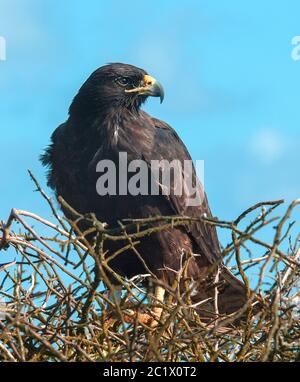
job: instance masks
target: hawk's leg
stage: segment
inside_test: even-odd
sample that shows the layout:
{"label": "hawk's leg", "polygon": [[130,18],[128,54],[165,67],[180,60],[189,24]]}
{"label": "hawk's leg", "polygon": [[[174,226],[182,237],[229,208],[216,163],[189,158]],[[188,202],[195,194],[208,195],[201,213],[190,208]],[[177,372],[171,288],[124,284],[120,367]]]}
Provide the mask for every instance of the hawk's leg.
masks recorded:
{"label": "hawk's leg", "polygon": [[152,310],[153,316],[150,326],[153,328],[157,326],[159,320],[160,320],[163,308],[161,306],[164,300],[165,290],[164,288],[160,286],[156,286],[155,288],[154,297],[154,303],[155,305]]}

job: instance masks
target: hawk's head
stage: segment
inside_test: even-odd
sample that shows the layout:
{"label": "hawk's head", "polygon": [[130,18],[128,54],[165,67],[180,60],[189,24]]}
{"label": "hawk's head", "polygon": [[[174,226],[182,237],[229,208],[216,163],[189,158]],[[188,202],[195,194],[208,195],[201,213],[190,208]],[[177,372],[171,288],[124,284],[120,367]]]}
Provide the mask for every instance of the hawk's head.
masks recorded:
{"label": "hawk's head", "polygon": [[155,79],[147,74],[144,70],[131,65],[119,63],[113,63],[101,67],[94,72],[90,76],[80,89],[77,95],[76,95],[70,108],[70,114],[75,113],[94,112],[109,108],[121,106],[131,109],[138,109],[148,96],[159,97],[162,103],[164,96],[163,86]]}

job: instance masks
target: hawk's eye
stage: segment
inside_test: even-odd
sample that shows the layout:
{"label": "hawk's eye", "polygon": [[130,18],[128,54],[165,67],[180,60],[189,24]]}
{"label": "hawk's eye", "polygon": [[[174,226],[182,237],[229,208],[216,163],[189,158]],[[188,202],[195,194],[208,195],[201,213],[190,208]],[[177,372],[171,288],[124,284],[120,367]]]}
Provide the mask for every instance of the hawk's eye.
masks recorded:
{"label": "hawk's eye", "polygon": [[127,77],[119,77],[116,79],[118,83],[122,86],[125,86],[129,84],[130,83],[130,79]]}

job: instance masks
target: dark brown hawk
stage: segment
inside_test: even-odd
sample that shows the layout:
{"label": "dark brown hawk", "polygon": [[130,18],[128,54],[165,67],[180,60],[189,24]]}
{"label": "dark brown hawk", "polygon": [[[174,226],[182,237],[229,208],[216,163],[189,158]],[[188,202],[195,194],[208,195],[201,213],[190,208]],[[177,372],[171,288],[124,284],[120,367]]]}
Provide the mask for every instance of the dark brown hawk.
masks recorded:
{"label": "dark brown hawk", "polygon": [[[100,221],[105,222],[111,227],[117,227],[120,220],[160,216],[181,215],[197,218],[203,216],[212,217],[207,198],[193,168],[192,174],[193,182],[201,196],[201,203],[195,206],[187,205],[186,200],[189,196],[185,190],[180,196],[174,193],[175,183],[172,177],[169,195],[162,192],[158,195],[124,195],[117,191],[115,195],[99,195],[95,187],[100,174],[96,171],[99,161],[112,160],[118,169],[120,152],[127,154],[128,162],[135,160],[142,160],[147,164],[151,178],[151,161],[155,160],[171,162],[175,159],[183,163],[191,160],[189,152],[175,131],[168,124],[149,115],[140,108],[148,96],[157,96],[163,99],[163,87],[142,69],[127,64],[115,63],[98,68],[85,82],[71,104],[67,121],[56,129],[51,138],[51,144],[42,157],[43,164],[49,168],[48,184],[55,192],[57,196],[61,196],[75,209],[81,213],[94,213]],[[199,221],[187,226],[175,227],[155,233],[142,239],[137,248],[148,268],[161,280],[171,286],[176,271],[182,266],[182,257],[189,253],[194,254],[188,265],[188,275],[194,283],[192,297],[193,303],[211,297],[206,304],[199,306],[202,316],[211,316],[215,310],[213,281],[207,271],[214,264],[219,263],[219,281],[218,310],[220,314],[234,312],[243,306],[246,301],[245,286],[222,265],[220,248],[216,230],[214,226]],[[143,264],[131,249],[112,259],[110,265],[118,273],[129,278],[139,274],[147,273]],[[123,243],[109,241],[105,249],[110,253],[114,253]],[[159,287],[155,293],[158,298],[163,299],[163,290]]]}

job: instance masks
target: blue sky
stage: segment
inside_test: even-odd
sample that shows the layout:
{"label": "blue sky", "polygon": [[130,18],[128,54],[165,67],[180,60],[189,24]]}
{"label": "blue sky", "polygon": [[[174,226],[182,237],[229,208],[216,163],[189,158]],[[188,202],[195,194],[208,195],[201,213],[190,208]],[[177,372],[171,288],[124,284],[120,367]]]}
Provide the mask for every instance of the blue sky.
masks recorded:
{"label": "blue sky", "polygon": [[283,198],[288,201],[300,197],[299,156],[300,138],[299,90],[300,86],[300,61],[293,61],[291,57],[293,36],[300,35],[300,1],[257,1],[166,0],[162,1],[72,0],[0,0],[0,36],[5,37],[7,46],[7,61],[0,61],[0,141],[1,163],[0,192],[0,219],[5,219],[12,207],[30,210],[48,217],[49,213],[40,197],[33,192],[34,188],[26,172],[27,167],[32,170],[41,183],[45,185],[44,171],[37,158],[48,143],[51,132],[66,119],[68,106],[81,84],[94,69],[108,62],[127,62],[144,68],[164,85],[166,96],[162,105],[155,99],[150,99],[145,108],[148,112],[170,123],[183,139],[194,159],[205,159],[205,185],[213,213],[223,219],[232,219],[251,204],[263,200]]}

